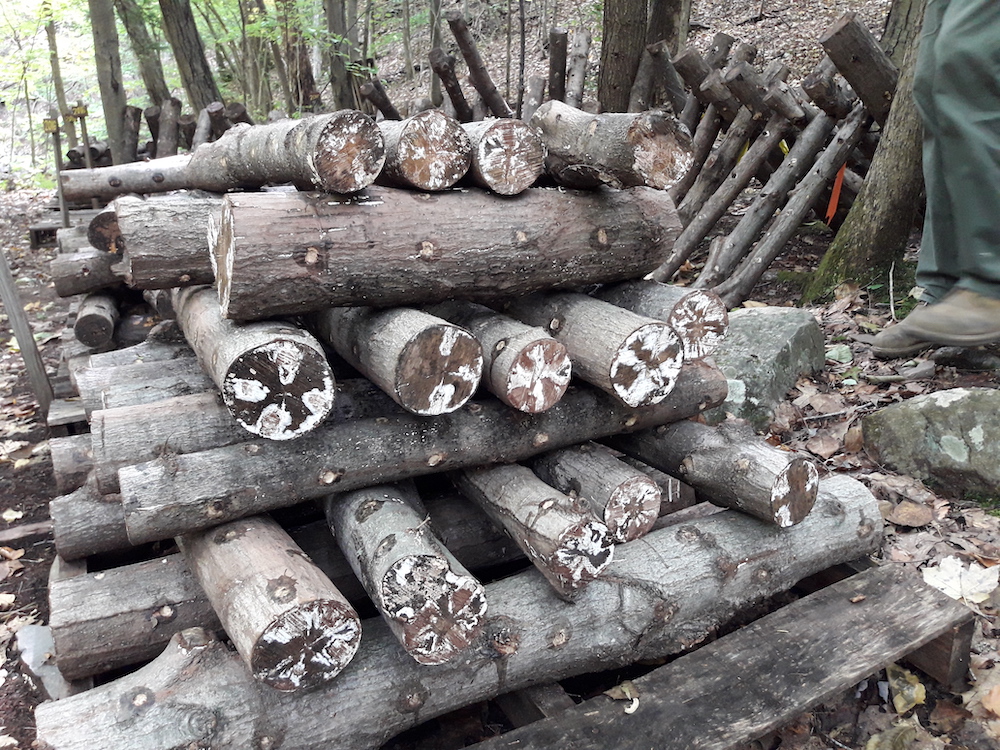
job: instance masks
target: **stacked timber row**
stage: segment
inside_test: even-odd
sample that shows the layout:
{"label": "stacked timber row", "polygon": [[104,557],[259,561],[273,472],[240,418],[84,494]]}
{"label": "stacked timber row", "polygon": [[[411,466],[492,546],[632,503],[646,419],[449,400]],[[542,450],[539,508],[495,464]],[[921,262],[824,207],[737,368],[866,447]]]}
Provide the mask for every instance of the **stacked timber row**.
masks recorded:
{"label": "stacked timber row", "polygon": [[[126,747],[139,735],[156,747],[375,747],[401,730],[459,707],[536,684],[679,652],[748,606],[817,571],[875,550],[881,525],[875,499],[853,479],[825,479],[801,456],[772,448],[733,425],[709,427],[695,418],[725,400],[726,380],[709,356],[726,331],[726,308],[715,293],[646,280],[673,252],[683,227],[670,193],[690,163],[680,128],[665,115],[596,122],[554,105],[535,114],[577,134],[545,135],[548,173],[571,188],[527,187],[512,197],[496,186],[447,188],[476,169],[455,154],[493,137],[481,163],[522,130],[482,135],[437,112],[374,127],[338,112],[377,144],[351,151],[349,164],[323,171],[346,152],[321,119],[236,129],[168,170],[141,173],[148,164],[64,178],[63,187],[114,200],[91,240],[117,283],[143,290],[165,320],[143,343],[76,359],[73,373],[92,433],[52,447],[63,495],[51,504],[58,558],[49,590],[57,666],[70,678],[84,679],[144,664],[137,672],[37,710],[39,739],[53,748]],[[134,198],[171,179],[175,188],[224,190],[284,181],[312,189]],[[669,141],[677,157],[650,158],[651,145]],[[521,181],[530,158],[502,170]],[[329,188],[331,179],[353,180],[351,190]],[[585,140],[603,132],[603,153]]]}

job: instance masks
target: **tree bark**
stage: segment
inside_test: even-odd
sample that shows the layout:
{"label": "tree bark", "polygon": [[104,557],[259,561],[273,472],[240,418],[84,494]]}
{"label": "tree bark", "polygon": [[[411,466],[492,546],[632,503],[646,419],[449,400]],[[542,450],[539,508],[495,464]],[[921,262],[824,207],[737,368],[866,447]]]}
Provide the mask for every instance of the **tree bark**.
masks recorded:
{"label": "tree bark", "polygon": [[534,113],[544,100],[546,80],[540,76],[531,76],[528,80],[524,93],[524,97],[520,111],[520,119],[525,122],[529,122]]}
{"label": "tree bark", "polygon": [[230,639],[255,679],[281,692],[315,689],[333,679],[353,659],[361,641],[361,623],[356,612],[332,583],[272,519],[255,516],[177,539],[186,563],[208,597]]}
{"label": "tree bark", "polygon": [[206,60],[203,43],[199,34],[189,0],[158,0],[163,20],[163,30],[173,52],[188,100],[189,105],[196,111],[206,107],[212,102],[222,100],[211,69]]}
{"label": "tree bark", "polygon": [[558,27],[553,27],[549,32],[549,54],[548,85],[549,99],[557,101],[564,101],[566,93],[567,60],[568,44],[568,30]]}
{"label": "tree bark", "polygon": [[692,0],[650,0],[649,15],[645,36],[646,44],[666,40],[670,54],[674,55],[686,45],[692,7]]}
{"label": "tree bark", "polygon": [[449,55],[439,48],[433,48],[429,54],[429,63],[442,82],[455,110],[458,121],[462,123],[472,122],[473,118],[472,108],[468,103],[462,90],[455,69],[457,61],[455,57]]}
{"label": "tree bark", "polygon": [[603,24],[600,67],[598,81],[598,100],[602,112],[626,112],[629,104],[629,97],[646,41],[645,34],[637,30],[643,29],[647,19],[646,0],[606,0],[603,9]]}
{"label": "tree bark", "polygon": [[171,98],[171,91],[166,82],[157,45],[150,36],[141,9],[135,0],[114,0],[114,5],[120,19],[125,28],[132,50],[138,63],[148,99],[153,102],[160,102]]}
{"label": "tree bark", "polygon": [[506,312],[528,324],[543,328],[565,345],[572,361],[575,374],[634,408],[655,404],[668,397],[676,384],[683,360],[679,338],[666,324],[579,293],[550,293],[518,298],[507,304]]}
{"label": "tree bark", "polygon": [[45,20],[45,28],[49,51],[49,56],[53,87],[60,113],[64,122],[63,127],[67,140],[67,146],[71,149],[76,147],[78,143],[74,122],[72,118],[68,117],[70,110],[65,93],[65,88],[61,72],[57,42],[56,26],[52,13],[51,5],[45,5],[42,10]]}
{"label": "tree bark", "polygon": [[130,544],[126,530],[121,495],[100,493],[93,479],[88,479],[81,487],[65,495],[53,499],[48,506],[52,517],[54,543],[59,556],[67,560],[75,560],[96,554],[129,548]]}
{"label": "tree bark", "polygon": [[85,484],[93,469],[93,461],[92,446],[90,436],[86,434],[62,437],[50,438],[49,443],[53,474],[57,493],[61,495],[70,493],[80,488]]}
{"label": "tree bark", "polygon": [[802,81],[802,89],[818,107],[835,120],[841,120],[849,114],[856,98],[855,94],[837,73],[837,67],[829,57],[824,57],[814,70],[809,73]]}
{"label": "tree bark", "polygon": [[309,320],[319,336],[350,364],[371,380],[397,403],[411,413],[426,416],[446,414],[461,408],[476,392],[483,370],[483,357],[481,345],[469,332],[425,312],[408,308],[382,309],[339,307],[316,313]]}
{"label": "tree bark", "polygon": [[801,523],[810,513],[816,500],[819,484],[819,474],[814,464],[802,456],[775,448],[755,437],[747,427],[739,423],[723,424],[715,428],[688,420],[635,435],[611,437],[606,443],[691,485],[713,503],[747,513],[766,522],[785,528]]}
{"label": "tree bark", "polygon": [[401,486],[381,485],[327,498],[325,509],[330,526],[345,557],[404,650],[419,664],[439,666],[459,657],[479,636],[485,623],[487,604],[483,587],[427,528],[426,516],[413,489]]}
{"label": "tree bark", "polygon": [[88,246],[80,251],[69,254],[61,253],[55,256],[50,264],[50,273],[58,296],[69,297],[121,286],[123,281],[116,269],[117,258],[113,255]]}
{"label": "tree bark", "polygon": [[343,111],[299,120],[289,119],[263,125],[234,128],[218,141],[198,146],[193,154],[108,169],[68,170],[59,173],[63,191],[69,201],[96,197],[107,200],[126,193],[151,193],[182,189],[201,189],[213,192],[225,192],[230,189],[259,187],[269,183],[291,182],[337,193],[351,193],[362,189],[373,182],[384,164],[384,143],[378,128],[367,116],[355,111]]}
{"label": "tree bark", "polygon": [[404,119],[400,112],[391,101],[385,89],[377,78],[374,77],[369,80],[364,82],[359,88],[359,93],[378,109],[382,114],[385,120],[391,120],[396,121]]}
{"label": "tree bark", "polygon": [[378,126],[384,138],[386,154],[385,166],[378,180],[379,184],[417,188],[422,190],[439,191],[449,188],[465,175],[471,164],[471,142],[459,123],[438,110],[430,110],[401,121],[381,121]]}
{"label": "tree bark", "polygon": [[487,390],[509,406],[529,414],[546,411],[557,403],[565,393],[570,382],[572,365],[566,347],[547,334],[543,329],[529,326],[475,303],[460,301],[452,301],[433,306],[427,311],[471,331],[481,344],[485,359],[483,382]]}
{"label": "tree bark", "polygon": [[692,165],[691,144],[689,136],[681,130],[675,120],[662,112],[590,114],[554,100],[542,105],[532,118],[531,124],[540,130],[546,149],[545,168],[559,183],[570,187],[591,188],[603,183],[618,188],[644,185],[665,190],[677,182]]}
{"label": "tree bark", "polygon": [[173,304],[179,324],[202,365],[222,394],[224,403],[238,423],[250,433],[271,440],[291,440],[301,437],[321,424],[333,406],[336,383],[321,344],[305,331],[288,323],[271,321],[240,325],[222,318],[216,291],[205,286],[175,290]]}
{"label": "tree bark", "polygon": [[120,241],[120,232],[118,226],[117,216],[113,205],[108,205],[93,217],[87,225],[86,230],[86,237],[89,244],[93,247],[121,258],[123,248]]}
{"label": "tree bark", "polygon": [[513,117],[514,113],[498,91],[481,57],[472,35],[465,20],[460,11],[452,10],[443,14],[455,38],[458,46],[467,64],[469,72],[469,80],[482,97],[493,114],[498,117]]}
{"label": "tree bark", "polygon": [[[649,534],[642,544],[620,546],[605,578],[595,580],[570,608],[539,586],[539,575],[531,570],[486,586],[491,615],[480,641],[467,659],[431,670],[393,653],[392,637],[384,625],[366,621],[364,642],[355,659],[331,687],[288,697],[255,685],[236,656],[198,630],[183,631],[150,667],[81,695],[40,705],[36,713],[39,739],[57,750],[91,750],[96,736],[109,749],[132,747],[137,736],[149,737],[145,750],[165,750],[198,742],[241,748],[278,738],[288,750],[336,745],[346,749],[376,747],[403,729],[468,704],[526,686],[676,653],[714,632],[742,608],[791,587],[797,581],[837,563],[856,559],[877,550],[882,523],[874,497],[855,480],[836,478],[851,485],[853,491],[824,494],[815,513],[792,529],[776,529],[737,513],[724,512],[674,528]],[[135,707],[135,695],[157,696],[154,712]],[[651,564],[651,560],[684,561],[680,564]],[[192,720],[208,715],[212,722]]]}
{"label": "tree bark", "polygon": [[585,83],[591,40],[591,32],[585,28],[573,33],[569,56],[566,78],[566,87],[565,96],[563,100],[568,106],[580,109],[583,104]]}
{"label": "tree bark", "polygon": [[225,104],[221,101],[213,101],[205,107],[209,119],[212,136],[212,140],[217,140],[233,127],[226,114]]}
{"label": "tree bark", "polygon": [[[364,197],[333,202],[328,196],[304,194],[231,194],[225,197],[219,240],[215,247],[220,295],[225,316],[238,319],[300,313],[334,306],[395,305],[435,302],[453,298],[485,299],[629,278],[651,271],[667,252],[678,228],[671,199],[660,191],[644,188],[621,191],[574,192],[550,189],[530,189],[511,199],[473,190],[441,192],[428,201],[406,191],[370,188]],[[375,231],[380,239],[376,259],[368,242]],[[287,249],[280,258],[272,251],[276,241]]]}
{"label": "tree bark", "polygon": [[545,151],[541,138],[535,128],[518,119],[502,118],[466,124],[462,126],[470,140],[472,157],[469,175],[473,183],[501,195],[517,195],[533,185],[544,170]]}
{"label": "tree bark", "polygon": [[132,106],[126,106],[124,111],[123,120],[123,155],[124,163],[130,163],[138,160],[139,131],[141,127],[142,119],[142,109]]}
{"label": "tree bark", "polygon": [[117,368],[87,367],[76,372],[75,381],[80,394],[80,399],[88,415],[99,410],[141,404],[150,404],[165,398],[201,393],[214,387],[212,379],[195,364],[189,356],[167,361],[155,362],[142,362]]}
{"label": "tree bark", "polygon": [[684,361],[698,360],[711,355],[723,340],[728,328],[728,310],[717,294],[708,291],[670,285],[650,280],[635,280],[601,288],[594,295],[599,299],[643,316],[667,323],[680,339]]}
{"label": "tree bark", "polygon": [[[125,86],[122,73],[117,29],[112,0],[88,0],[91,25],[93,35],[97,74],[106,128],[112,149],[112,159],[115,164],[125,164],[123,128],[125,108],[127,104]],[[67,196],[66,200],[76,200]]]}
{"label": "tree bark", "polygon": [[89,348],[95,349],[108,344],[112,341],[116,325],[120,317],[116,298],[112,295],[105,292],[95,292],[89,294],[81,301],[74,324],[74,334],[77,340]]}
{"label": "tree bark", "polygon": [[591,442],[543,455],[531,463],[532,470],[547,484],[572,497],[579,498],[608,529],[613,543],[624,543],[640,538],[650,531],[660,512],[661,494],[656,482],[643,473],[620,460],[608,449]]}
{"label": "tree bark", "polygon": [[179,143],[178,119],[181,111],[181,101],[175,98],[169,98],[162,101],[160,109],[159,124],[159,130],[156,147],[157,158],[177,155]]}
{"label": "tree bark", "polygon": [[479,506],[494,522],[504,528],[561,598],[571,602],[608,567],[614,556],[615,546],[607,526],[597,520],[587,508],[544,483],[528,467],[517,465],[505,465],[462,471],[453,477],[460,491]]}
{"label": "tree bark", "polygon": [[191,143],[191,152],[195,151],[200,146],[212,140],[212,125],[210,116],[207,108],[202,108],[198,113],[194,132]]}
{"label": "tree bark", "polygon": [[684,368],[672,394],[655,406],[635,411],[593,389],[571,389],[555,407],[529,418],[493,400],[441,417],[400,416],[381,420],[357,420],[340,425],[328,425],[294,443],[255,441],[123,468],[118,472],[132,543],[167,537],[339,491],[497,461],[515,461],[549,450],[622,431],[654,426],[685,418],[722,402],[726,390],[725,381],[716,368],[695,362]]}
{"label": "tree bark", "polygon": [[[858,18],[856,13],[850,12],[845,14],[827,29],[819,41],[829,56],[879,124],[885,126],[899,75],[898,70],[883,50],[874,36]],[[915,24],[914,28],[919,28],[919,24]]]}

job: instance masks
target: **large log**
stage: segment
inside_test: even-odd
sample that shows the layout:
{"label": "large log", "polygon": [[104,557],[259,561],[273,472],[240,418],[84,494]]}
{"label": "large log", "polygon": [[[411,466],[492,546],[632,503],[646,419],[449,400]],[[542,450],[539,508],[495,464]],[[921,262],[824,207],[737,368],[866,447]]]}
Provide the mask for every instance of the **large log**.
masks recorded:
{"label": "large log", "polygon": [[570,389],[561,401],[543,414],[523,415],[494,400],[481,402],[454,413],[437,417],[401,416],[328,425],[295,442],[254,441],[122,468],[118,473],[132,543],[160,539],[328,494],[438,472],[501,461],[516,461],[549,450],[612,434],[677,421],[722,403],[727,389],[725,379],[716,367],[694,362],[684,368],[671,395],[655,406],[631,410],[615,399],[589,388]]}
{"label": "large log", "polygon": [[472,500],[496,523],[505,529],[561,598],[571,602],[608,567],[614,557],[615,545],[607,526],[596,518],[585,505],[550,487],[525,466],[511,464],[467,470],[452,476],[460,491]]}
{"label": "large log", "polygon": [[81,300],[73,327],[75,337],[81,343],[90,348],[95,349],[107,345],[112,341],[120,315],[116,297],[112,294],[105,292],[92,292]]}
{"label": "large log", "polygon": [[515,195],[532,186],[544,170],[545,151],[538,131],[520,120],[509,118],[500,118],[484,121],[466,123],[462,127],[470,138],[472,159],[469,175],[474,184],[502,195]]}
{"label": "large log", "polygon": [[547,334],[543,329],[529,326],[476,303],[455,300],[432,306],[428,311],[467,329],[478,339],[482,347],[485,359],[483,382],[487,390],[507,405],[527,413],[539,413],[552,407],[561,399],[570,383],[572,364],[565,346]]}
{"label": "large log", "polygon": [[800,523],[808,516],[815,502],[819,485],[819,475],[816,466],[802,455],[780,450],[755,437],[746,425],[739,423],[724,423],[716,428],[687,420],[634,435],[615,436],[606,440],[611,446],[682,480],[704,494],[705,498],[724,507],[740,510],[783,528]]}
{"label": "large log", "polygon": [[459,123],[439,110],[428,110],[403,120],[382,120],[379,124],[385,143],[386,156],[384,168],[378,179],[379,184],[433,191],[444,190],[452,186],[466,174],[471,164],[471,142]]}
{"label": "large log", "polygon": [[71,201],[96,197],[107,200],[126,193],[150,193],[195,188],[221,193],[234,188],[254,188],[269,183],[289,182],[338,193],[356,192],[371,184],[382,168],[385,155],[383,138],[375,123],[363,113],[352,110],[343,111],[296,120],[289,119],[263,125],[234,127],[216,142],[200,144],[192,154],[98,169],[62,171],[59,176],[64,195]]}
{"label": "large log", "polygon": [[479,643],[458,661],[429,670],[398,653],[384,624],[364,622],[365,640],[354,660],[331,687],[289,697],[262,688],[250,679],[237,656],[199,631],[185,631],[146,669],[86,693],[39,706],[36,712],[39,740],[58,750],[92,750],[96,737],[107,750],[164,750],[199,743],[219,748],[243,748],[279,742],[284,750],[309,750],[333,746],[346,750],[377,747],[401,730],[460,707],[519,688],[681,652],[708,636],[742,610],[827,567],[872,553],[878,548],[883,523],[873,496],[855,479],[834,477],[807,521],[790,529],[778,529],[738,513],[726,511],[647,535],[641,543],[620,546],[606,576],[594,581],[570,607],[539,585],[541,576],[532,569],[486,586],[491,616]]}
{"label": "large log", "polygon": [[382,485],[326,498],[325,512],[346,559],[406,652],[419,664],[434,665],[444,664],[459,656],[480,634],[485,623],[487,604],[483,587],[454,557],[429,530],[418,498],[411,487]]}
{"label": "large log", "polygon": [[661,189],[668,189],[681,178],[692,164],[690,136],[680,128],[676,120],[664,112],[620,113],[591,114],[557,101],[549,101],[537,109],[530,122],[539,130],[546,148],[545,166],[547,171],[561,184],[571,187],[592,188],[599,184],[607,184],[617,188],[644,185]]}
{"label": "large log", "polygon": [[430,314],[410,308],[380,310],[356,307],[339,307],[316,313],[308,318],[320,338],[329,343],[338,354],[378,386],[403,408],[417,415],[434,416],[449,413],[461,408],[476,392],[483,370],[483,357],[481,345],[468,331]]}
{"label": "large log", "polygon": [[222,317],[217,295],[213,289],[205,287],[176,289],[172,299],[178,322],[202,366],[222,393],[223,401],[238,423],[250,433],[272,440],[288,440],[300,437],[320,425],[333,406],[336,383],[321,344],[305,330],[286,322],[268,321],[239,325]]}
{"label": "large log", "polygon": [[615,396],[628,406],[637,407],[654,404],[668,397],[674,386],[683,361],[680,339],[666,323],[636,314],[612,304],[578,293],[537,294],[514,299],[506,307],[506,312],[528,324],[544,328],[567,348],[577,376]]}
{"label": "large log", "polygon": [[353,607],[277,523],[266,517],[253,517],[214,528],[177,539],[185,561],[209,599],[230,639],[255,679],[279,691],[289,692],[315,688],[333,679],[352,660],[361,642],[361,622]]}
{"label": "large log", "polygon": [[652,527],[659,514],[661,503],[661,494],[656,482],[645,474],[620,460],[607,448],[590,442],[543,455],[532,462],[531,467],[542,480],[561,492],[577,497],[586,504],[591,512],[608,528],[613,542],[624,543],[644,536]]}
{"label": "large log", "polygon": [[57,553],[66,560],[75,560],[94,554],[128,548],[130,545],[124,523],[124,512],[120,495],[102,495],[92,477],[76,490],[50,501],[49,511],[53,521],[53,535]]}
{"label": "large log", "polygon": [[88,415],[99,410],[139,404],[148,404],[170,397],[200,393],[215,388],[212,379],[196,365],[192,357],[182,357],[164,361],[141,362],[116,368],[98,367],[85,367],[75,372],[75,379],[82,403]]}
{"label": "large log", "polygon": [[118,270],[118,257],[89,246],[77,252],[57,254],[50,263],[50,274],[54,283],[56,293],[63,298],[122,286],[123,279]]}
{"label": "large log", "polygon": [[49,439],[49,448],[57,493],[62,495],[72,492],[85,484],[93,469],[93,455],[90,435],[86,434],[61,437],[54,437]]}
{"label": "large log", "polygon": [[[588,283],[617,281],[641,275],[658,266],[680,228],[672,202],[664,192],[647,188],[577,192],[554,189],[530,189],[515,197],[499,197],[479,190],[449,191],[428,196],[385,188],[370,188],[364,197],[345,199],[310,193],[230,194],[224,199],[221,228],[215,250],[223,315],[235,319],[250,319],[343,306],[387,306],[435,302],[453,298],[486,299],[552,288],[570,288]],[[272,251],[277,243],[285,249],[280,254]]]}
{"label": "large log", "polygon": [[871,114],[880,125],[884,126],[887,120],[900,71],[884,51],[875,37],[853,11],[843,15],[826,30],[819,41],[836,67],[847,80]]}

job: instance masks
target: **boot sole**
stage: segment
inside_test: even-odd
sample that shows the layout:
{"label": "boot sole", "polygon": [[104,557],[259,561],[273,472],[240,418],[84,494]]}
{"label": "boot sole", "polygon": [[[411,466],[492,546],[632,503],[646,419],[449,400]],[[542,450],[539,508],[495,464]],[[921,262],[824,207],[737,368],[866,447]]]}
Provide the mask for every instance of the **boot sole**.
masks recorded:
{"label": "boot sole", "polygon": [[874,356],[881,359],[894,359],[912,356],[930,348],[938,345],[929,341],[925,341],[920,343],[909,346],[896,349],[889,349],[872,346],[871,351]]}
{"label": "boot sole", "polygon": [[956,334],[946,335],[920,329],[918,325],[911,324],[908,329],[913,335],[918,336],[930,343],[945,346],[968,347],[979,346],[994,343],[1000,341],[1000,331],[984,334],[970,334],[964,335]]}

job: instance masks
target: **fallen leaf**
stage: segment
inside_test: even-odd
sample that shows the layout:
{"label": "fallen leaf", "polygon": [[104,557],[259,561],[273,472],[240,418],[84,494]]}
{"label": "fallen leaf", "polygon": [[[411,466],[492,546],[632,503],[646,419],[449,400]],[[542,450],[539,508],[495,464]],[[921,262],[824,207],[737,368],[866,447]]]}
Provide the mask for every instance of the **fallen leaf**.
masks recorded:
{"label": "fallen leaf", "polygon": [[825,459],[829,458],[839,451],[842,446],[842,442],[826,432],[820,432],[805,443],[806,449],[818,456]]}
{"label": "fallen leaf", "polygon": [[925,505],[905,498],[897,504],[885,518],[890,522],[897,525],[912,528],[917,528],[928,525],[933,519],[933,510]]}
{"label": "fallen leaf", "polygon": [[17,520],[23,518],[24,514],[22,511],[18,511],[11,509],[7,509],[0,515],[0,519],[8,523],[12,523]]}
{"label": "fallen leaf", "polygon": [[9,607],[14,604],[15,600],[15,595],[8,593],[0,593],[0,608],[5,608]]}
{"label": "fallen leaf", "polygon": [[893,705],[897,713],[901,715],[924,703],[926,699],[926,689],[915,674],[895,664],[890,664],[885,668],[892,696]]}
{"label": "fallen leaf", "polygon": [[742,306],[745,308],[753,308],[770,307],[767,303],[752,300],[748,300],[743,302]]}
{"label": "fallen leaf", "polygon": [[849,346],[845,344],[839,344],[828,347],[825,355],[827,360],[842,364],[846,364],[853,361],[853,355]]}
{"label": "fallen leaf", "polygon": [[1000,716],[1000,684],[992,688],[987,694],[982,697],[981,701],[981,705],[996,716]]}
{"label": "fallen leaf", "polygon": [[5,546],[0,546],[0,557],[1,557],[7,560],[19,560],[24,554],[24,549],[15,549]]}
{"label": "fallen leaf", "polygon": [[948,556],[941,560],[939,566],[930,566],[923,568],[922,573],[925,582],[953,598],[971,603],[980,603],[987,600],[1000,583],[1000,566],[984,568],[976,563],[970,563],[967,569],[956,556]]}
{"label": "fallen leaf", "polygon": [[31,460],[26,458],[23,458],[15,460],[14,465],[14,470],[19,470],[31,464]]}
{"label": "fallen leaf", "polygon": [[844,437],[844,448],[847,453],[856,453],[862,450],[864,446],[863,431],[860,424],[853,424],[847,431]]}
{"label": "fallen leaf", "polygon": [[18,741],[14,738],[8,735],[0,735],[0,748],[15,748],[19,747]]}
{"label": "fallen leaf", "polygon": [[939,700],[929,716],[929,721],[932,727],[943,734],[949,734],[959,730],[962,726],[972,715],[970,711],[948,700]]}

